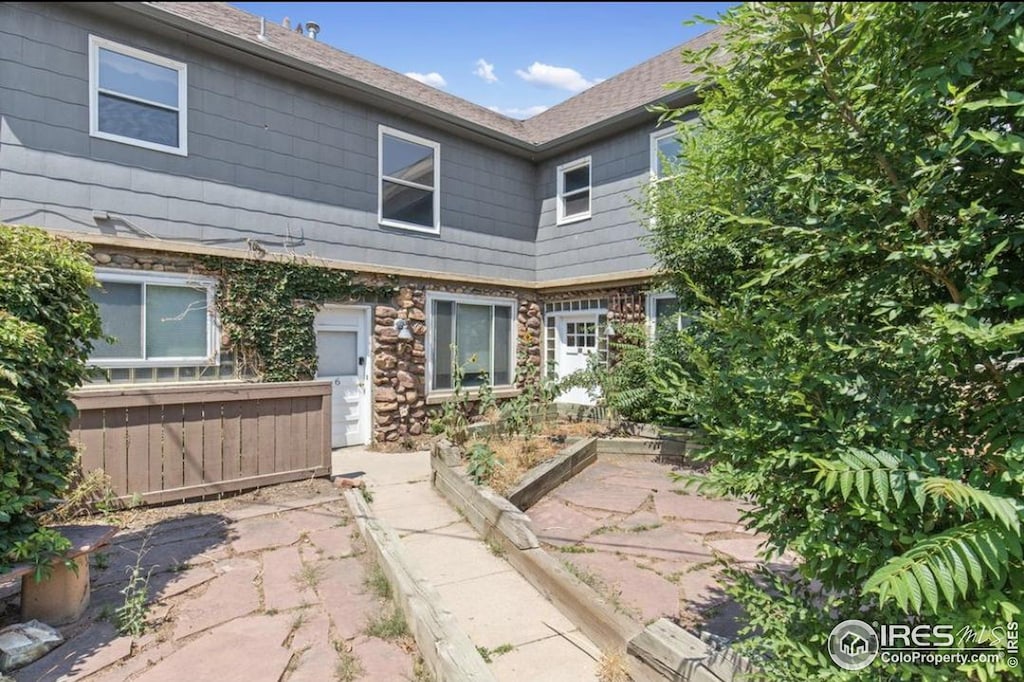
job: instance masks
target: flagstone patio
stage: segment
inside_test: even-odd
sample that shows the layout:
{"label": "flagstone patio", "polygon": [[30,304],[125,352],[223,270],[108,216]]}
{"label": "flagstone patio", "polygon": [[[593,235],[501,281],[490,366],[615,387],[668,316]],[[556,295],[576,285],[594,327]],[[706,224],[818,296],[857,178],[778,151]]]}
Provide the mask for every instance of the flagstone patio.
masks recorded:
{"label": "flagstone patio", "polygon": [[[732,640],[742,625],[742,609],[725,594],[723,571],[726,567],[752,568],[763,561],[758,552],[766,538],[745,530],[740,520],[745,505],[734,500],[714,499],[686,491],[686,483],[673,481],[671,473],[693,473],[640,456],[604,456],[527,510],[537,536],[553,554],[572,566],[573,572],[605,595],[621,609],[645,624],[664,616],[692,630],[700,629]],[[794,565],[794,556],[772,562],[772,569],[784,570]]]}
{"label": "flagstone patio", "polygon": [[[343,499],[326,479],[272,487],[230,499],[138,511],[120,519],[128,524],[107,551],[93,555],[92,604],[83,619],[61,629],[67,641],[37,662],[10,674],[19,682],[86,680],[90,682],[200,682],[206,681],[287,682],[345,679],[416,680],[416,650],[408,637],[390,641],[364,635],[367,623],[386,605],[363,584],[368,568],[362,542]],[[126,574],[137,562],[148,576],[149,609],[144,636],[135,639],[117,634],[114,612],[122,603]],[[7,595],[4,622],[15,616],[16,587],[0,585],[0,597]]]}

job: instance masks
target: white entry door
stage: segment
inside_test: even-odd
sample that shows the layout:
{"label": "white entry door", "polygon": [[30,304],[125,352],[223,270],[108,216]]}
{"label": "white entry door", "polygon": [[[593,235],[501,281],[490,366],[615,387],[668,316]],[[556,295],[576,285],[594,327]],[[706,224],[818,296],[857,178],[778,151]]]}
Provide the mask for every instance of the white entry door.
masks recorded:
{"label": "white entry door", "polygon": [[[556,317],[556,365],[558,378],[562,378],[586,367],[589,356],[598,352],[598,314],[581,314],[560,316]],[[594,405],[596,397],[583,388],[573,388],[560,394],[555,402],[583,405]]]}
{"label": "white entry door", "polygon": [[332,447],[336,448],[369,443],[371,430],[370,389],[367,379],[370,360],[368,340],[369,308],[325,306],[317,315],[315,326],[318,357],[317,378],[332,382]]}

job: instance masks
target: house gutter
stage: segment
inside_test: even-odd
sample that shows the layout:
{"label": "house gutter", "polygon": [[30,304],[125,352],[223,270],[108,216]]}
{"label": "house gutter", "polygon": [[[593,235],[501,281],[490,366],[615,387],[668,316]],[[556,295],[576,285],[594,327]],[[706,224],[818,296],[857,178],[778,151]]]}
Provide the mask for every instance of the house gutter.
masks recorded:
{"label": "house gutter", "polygon": [[600,120],[556,138],[536,143],[467,120],[461,117],[417,102],[280,52],[270,47],[229,34],[168,12],[144,2],[114,2],[110,3],[86,3],[95,11],[108,11],[111,6],[166,26],[199,36],[221,46],[307,74],[331,84],[359,93],[365,102],[376,105],[429,125],[436,125],[440,121],[449,129],[467,132],[477,140],[532,161],[541,161],[571,147],[612,134],[650,117],[649,107],[661,104],[684,105],[696,100],[696,89],[692,86],[605,119]]}

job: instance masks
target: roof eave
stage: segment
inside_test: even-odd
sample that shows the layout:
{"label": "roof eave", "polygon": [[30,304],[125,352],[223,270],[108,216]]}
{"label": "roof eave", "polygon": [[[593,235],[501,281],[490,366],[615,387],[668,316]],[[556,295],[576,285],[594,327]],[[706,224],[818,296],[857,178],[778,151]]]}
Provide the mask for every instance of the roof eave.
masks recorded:
{"label": "roof eave", "polygon": [[541,160],[555,156],[564,151],[634,126],[652,117],[651,107],[660,105],[683,106],[697,101],[697,86],[689,87],[669,93],[662,97],[645,104],[604,119],[602,119],[558,137],[539,143],[533,147],[536,160]]}
{"label": "roof eave", "polygon": [[280,65],[306,73],[331,83],[359,93],[364,101],[381,106],[422,122],[436,125],[440,120],[448,127],[469,132],[509,151],[514,151],[518,156],[531,157],[537,148],[528,141],[502,133],[486,126],[476,124],[456,115],[434,108],[427,107],[399,95],[282,53],[269,47],[264,47],[185,18],[162,10],[158,7],[141,2],[115,2],[110,4],[171,27],[186,31],[213,42]]}

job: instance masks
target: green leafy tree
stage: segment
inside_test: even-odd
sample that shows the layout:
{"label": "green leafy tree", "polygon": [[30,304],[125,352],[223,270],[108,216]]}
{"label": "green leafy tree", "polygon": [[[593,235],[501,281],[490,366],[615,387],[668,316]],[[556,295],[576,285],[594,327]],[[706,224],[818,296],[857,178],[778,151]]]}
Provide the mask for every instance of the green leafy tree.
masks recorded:
{"label": "green leafy tree", "polygon": [[96,283],[83,245],[52,237],[39,229],[0,225],[0,572],[12,562],[29,561],[37,564],[37,577],[47,566],[52,555],[67,548],[67,540],[51,529],[39,527],[39,515],[45,506],[64,492],[74,467],[75,451],[68,439],[68,428],[75,411],[68,392],[81,384],[87,376],[86,362],[92,347],[90,341],[102,335],[98,311],[87,291]]}
{"label": "green leafy tree", "polygon": [[[711,440],[709,486],[754,501],[748,524],[771,537],[770,552],[793,550],[803,558],[797,576],[767,576],[774,589],[766,592],[741,579],[736,589],[759,633],[743,645],[769,679],[843,679],[824,652],[828,632],[838,620],[919,621],[988,628],[1018,617],[1024,602],[1021,525],[1024,484],[1024,164],[1024,33],[1021,3],[774,3],[741,5],[724,17],[718,49],[687,56],[701,63],[698,106],[664,113],[677,122],[686,160],[678,177],[649,188],[645,205],[654,220],[649,244],[684,305],[699,318],[679,385]],[[944,668],[886,665],[877,660],[873,671],[892,679],[1020,678],[1021,670],[1001,663]],[[700,126],[681,124],[696,111]]]}

